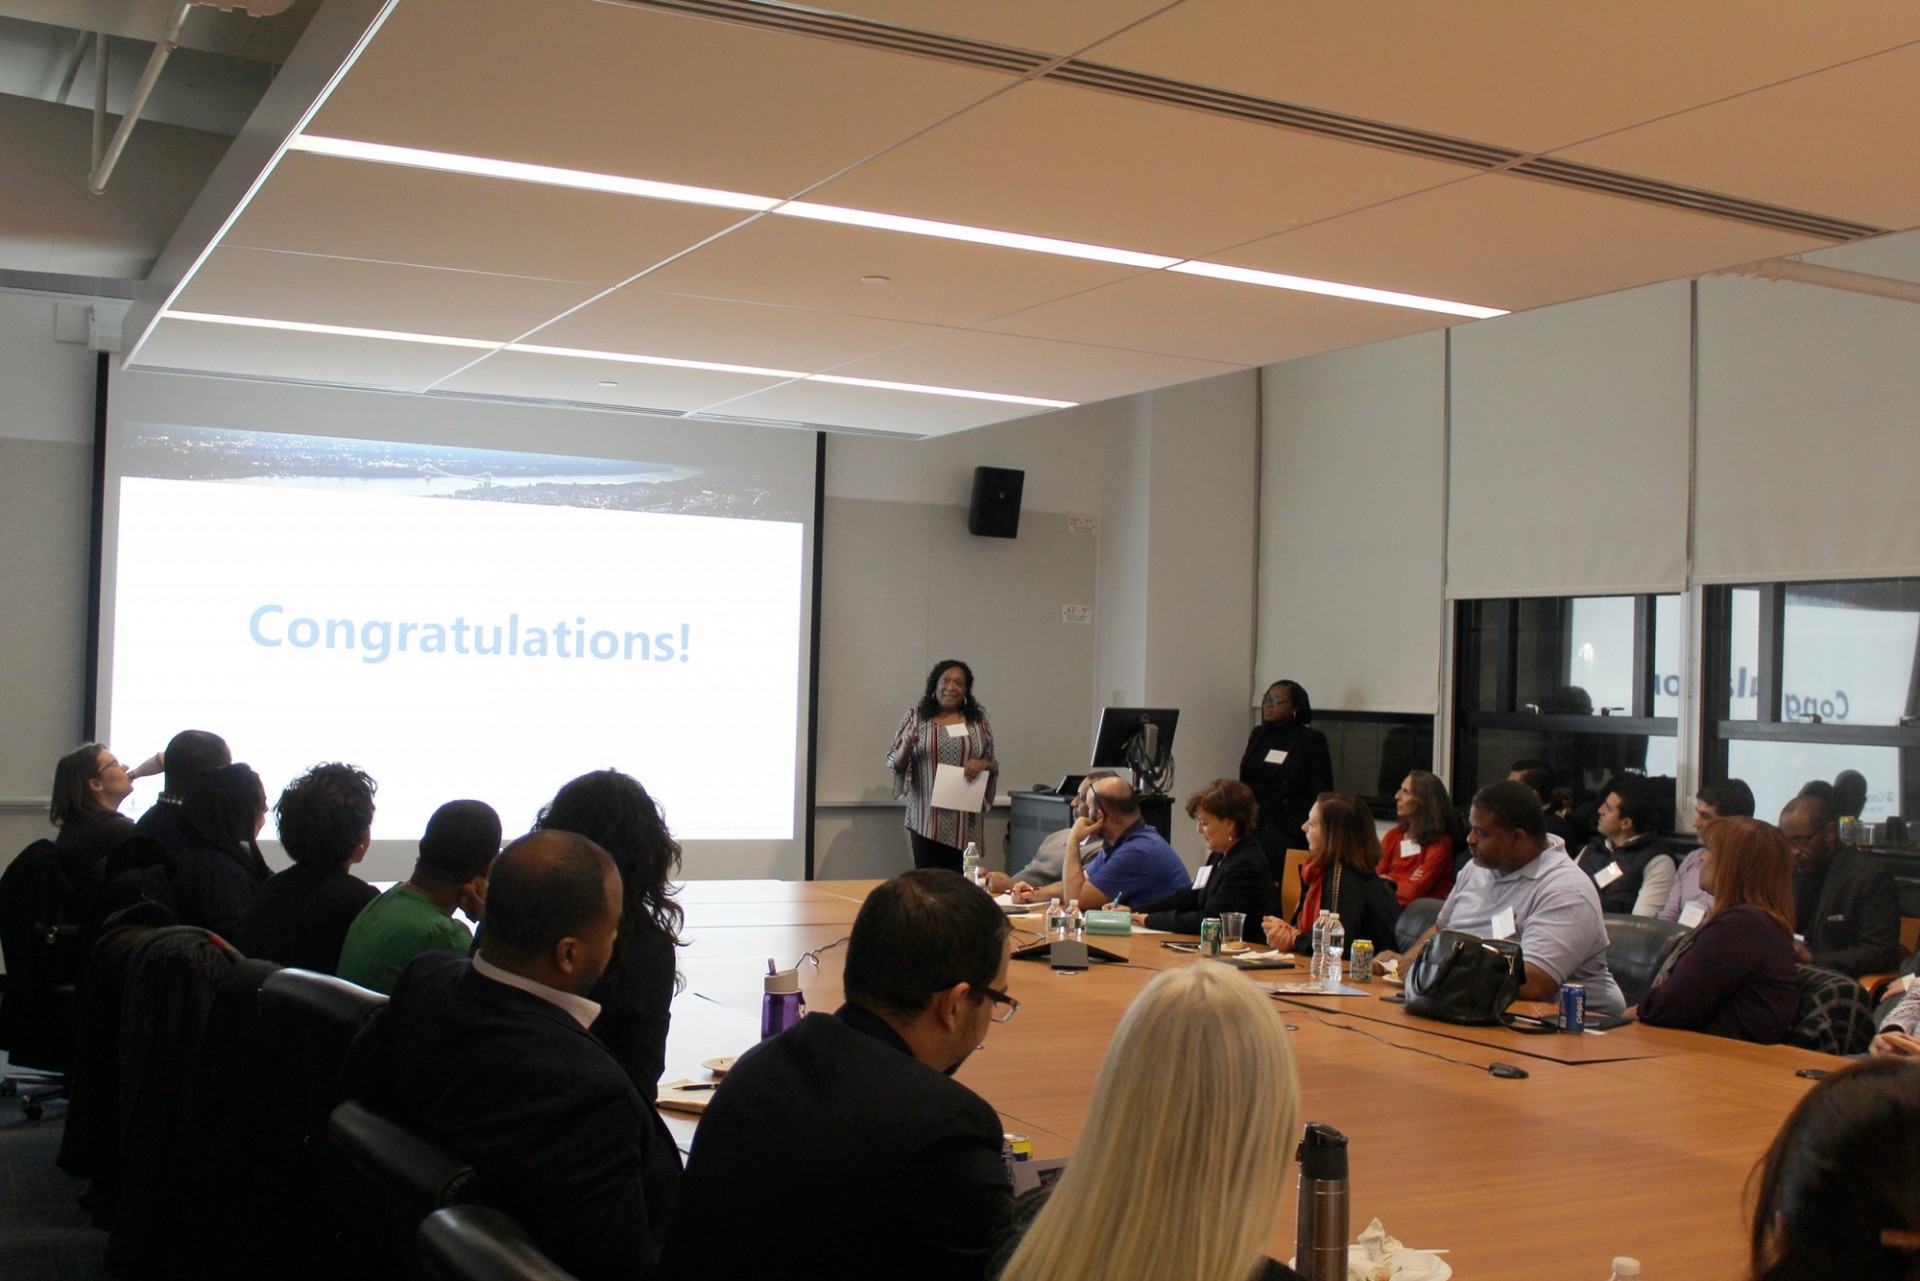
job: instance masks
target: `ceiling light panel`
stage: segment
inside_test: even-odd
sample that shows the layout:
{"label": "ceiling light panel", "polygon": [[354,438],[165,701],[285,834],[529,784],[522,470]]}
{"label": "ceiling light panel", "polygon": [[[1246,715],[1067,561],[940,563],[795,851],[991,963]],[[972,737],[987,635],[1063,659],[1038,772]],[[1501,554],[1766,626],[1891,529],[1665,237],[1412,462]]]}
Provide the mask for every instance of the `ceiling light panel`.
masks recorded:
{"label": "ceiling light panel", "polygon": [[1147,389],[1231,372],[1239,366],[1228,363],[1055,341],[995,332],[969,331],[952,333],[834,368],[832,375],[930,385],[965,386],[990,369],[995,390],[1077,402],[1098,401]]}
{"label": "ceiling light panel", "polygon": [[[222,243],[611,286],[752,216],[730,209],[634,199],[608,193],[513,182],[449,172],[367,163],[293,151],[286,154]],[[357,216],[341,217],[339,202],[344,196]]]}
{"label": "ceiling light panel", "polygon": [[623,351],[688,360],[813,372],[944,332],[936,327],[895,321],[651,291],[644,280],[612,293],[524,338],[526,342],[548,346],[604,351]]}
{"label": "ceiling light panel", "polygon": [[1767,256],[1826,245],[1828,241],[1504,175],[1488,174],[1239,248],[1224,256],[1231,264],[1329,279],[1384,283],[1440,297],[1459,297],[1455,290],[1471,290],[1474,301],[1517,310],[1694,274]]}
{"label": "ceiling light panel", "polygon": [[999,73],[593,0],[544,0],[536,4],[465,0],[410,0],[395,11],[306,132],[698,186],[788,196],[1007,85]]}
{"label": "ceiling light panel", "polygon": [[176,299],[172,310],[242,316],[490,340],[517,335],[586,300],[595,292],[592,286],[404,265],[221,246],[213,251]]}
{"label": "ceiling light panel", "polygon": [[1254,366],[1444,327],[1460,321],[1440,314],[1244,285],[1169,272],[1145,275],[995,320],[983,329],[1151,353]]}
{"label": "ceiling light panel", "polygon": [[843,385],[810,380],[787,384],[707,407],[707,412],[808,423],[898,434],[935,436],[1053,411],[1036,407]]}
{"label": "ceiling light panel", "polygon": [[822,186],[807,197],[813,201],[1084,241],[1179,257],[1206,257],[1221,248],[1464,176],[1459,166],[1077,88],[1035,82],[1022,86]]}
{"label": "ceiling light panel", "polygon": [[195,371],[271,379],[285,379],[403,391],[422,391],[485,353],[477,347],[439,342],[417,342],[256,326],[201,323],[164,318],[154,328],[141,352],[140,368]]}
{"label": "ceiling light panel", "polygon": [[[642,284],[651,290],[957,327],[1127,277],[1132,268],[1063,257],[1011,252],[990,247],[800,219],[768,217],[715,240],[650,274]],[[861,277],[874,273],[889,277],[884,287],[861,284]]]}
{"label": "ceiling light panel", "polygon": [[1598,6],[1549,6],[1491,0],[1465,5],[1356,5],[1340,0],[1304,0],[1279,6],[1267,0],[1189,0],[1083,54],[1085,60],[1530,151],[1545,151],[1919,39],[1920,21],[1908,0],[1863,0],[1840,11],[1798,0],[1753,0],[1732,23],[1715,6],[1636,0]]}
{"label": "ceiling light panel", "polygon": [[[1920,225],[1920,112],[1913,109],[1920,73],[1920,46],[1897,50],[1641,126],[1559,152],[1556,158],[1617,168],[1670,181],[1893,228]],[[1871,173],[1875,181],[1862,184],[1857,176]]]}
{"label": "ceiling light panel", "polygon": [[729,399],[781,384],[782,378],[676,367],[505,350],[474,363],[436,385],[437,392],[535,398],[633,408],[687,412],[719,400]]}

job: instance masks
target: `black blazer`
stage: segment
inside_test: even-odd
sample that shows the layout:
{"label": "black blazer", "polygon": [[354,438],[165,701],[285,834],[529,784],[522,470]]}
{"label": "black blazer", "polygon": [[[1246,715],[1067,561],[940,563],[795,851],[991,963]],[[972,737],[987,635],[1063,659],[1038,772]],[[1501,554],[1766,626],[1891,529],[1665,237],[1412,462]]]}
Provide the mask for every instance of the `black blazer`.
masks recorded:
{"label": "black blazer", "polygon": [[[1394,928],[1401,910],[1396,888],[1391,879],[1371,872],[1361,874],[1350,867],[1341,867],[1337,901],[1327,901],[1326,891],[1332,887],[1333,869],[1329,870],[1322,882],[1323,894],[1322,905],[1340,916],[1348,948],[1356,939],[1367,938],[1378,952],[1398,949]],[[1311,955],[1313,921],[1299,919],[1293,922],[1300,930],[1294,949],[1297,954]],[[1296,915],[1304,917],[1304,893]]]}
{"label": "black blazer", "polygon": [[1900,908],[1894,878],[1887,865],[1875,857],[1843,845],[1837,849],[1829,865],[1812,920],[1796,923],[1816,965],[1854,976],[1893,971],[1899,959]]}
{"label": "black blazer", "polygon": [[1145,908],[1149,928],[1196,935],[1204,918],[1231,912],[1246,913],[1245,934],[1256,941],[1262,939],[1261,918],[1281,915],[1281,898],[1270,875],[1266,855],[1255,839],[1245,839],[1223,854],[1211,854],[1206,865],[1212,869],[1206,885],[1198,890],[1189,888]]}
{"label": "black blazer", "polygon": [[[1303,826],[1318,795],[1334,788],[1330,748],[1323,733],[1296,720],[1283,725],[1257,725],[1251,733],[1239,769],[1239,778],[1254,791],[1258,804],[1257,838],[1268,856],[1271,881],[1283,879],[1286,850],[1306,847]],[[1276,765],[1267,760],[1269,752],[1286,752],[1284,761]]]}
{"label": "black blazer", "polygon": [[680,1204],[662,1266],[668,1277],[698,1281],[714,1278],[834,1277],[837,1281],[981,1278],[1011,1198],[1001,1154],[1002,1127],[995,1111],[965,1086],[914,1058],[901,1038],[882,1019],[847,1004],[833,1015],[815,1013],[743,1056],[715,1093],[697,1131]]}
{"label": "black blazer", "polygon": [[351,1046],[346,1066],[348,1093],[363,1103],[472,1162],[499,1192],[497,1203],[526,1226],[549,1257],[583,1281],[633,1281],[655,1275],[656,1253],[680,1178],[679,1155],[669,1132],[607,1050],[566,1011],[536,995],[487,979],[456,953],[428,952],[408,964],[387,1005]]}

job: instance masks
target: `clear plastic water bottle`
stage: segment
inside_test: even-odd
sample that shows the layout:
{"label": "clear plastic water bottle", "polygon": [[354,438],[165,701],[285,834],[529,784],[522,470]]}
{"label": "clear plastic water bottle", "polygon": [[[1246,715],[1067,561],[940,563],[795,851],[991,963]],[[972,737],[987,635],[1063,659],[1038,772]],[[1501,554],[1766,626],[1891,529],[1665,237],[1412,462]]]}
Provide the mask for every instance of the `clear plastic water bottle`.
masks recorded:
{"label": "clear plastic water bottle", "polygon": [[1310,968],[1310,977],[1315,981],[1327,978],[1326,955],[1326,936],[1329,913],[1326,909],[1321,909],[1313,924],[1311,933],[1312,945]]}
{"label": "clear plastic water bottle", "polygon": [[1051,899],[1045,913],[1046,940],[1051,941],[1064,937],[1066,911],[1057,895]]}
{"label": "clear plastic water bottle", "polygon": [[1326,933],[1326,980],[1337,982],[1344,978],[1345,931],[1337,912],[1329,915]]}
{"label": "clear plastic water bottle", "polygon": [[1065,928],[1067,937],[1076,941],[1085,941],[1085,913],[1078,898],[1072,900],[1066,914]]}
{"label": "clear plastic water bottle", "polygon": [[981,857],[977,843],[970,841],[964,849],[962,873],[968,882],[977,885],[984,885],[984,874]]}

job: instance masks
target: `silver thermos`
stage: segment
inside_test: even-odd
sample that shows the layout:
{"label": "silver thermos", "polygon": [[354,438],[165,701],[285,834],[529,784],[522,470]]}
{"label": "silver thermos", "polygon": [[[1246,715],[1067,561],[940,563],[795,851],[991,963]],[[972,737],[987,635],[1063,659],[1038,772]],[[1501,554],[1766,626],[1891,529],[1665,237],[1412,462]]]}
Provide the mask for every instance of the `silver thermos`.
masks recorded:
{"label": "silver thermos", "polygon": [[1295,1269],[1305,1281],[1344,1281],[1347,1276],[1349,1223],[1348,1141],[1345,1136],[1327,1125],[1309,1122],[1295,1155],[1300,1167],[1296,1235]]}

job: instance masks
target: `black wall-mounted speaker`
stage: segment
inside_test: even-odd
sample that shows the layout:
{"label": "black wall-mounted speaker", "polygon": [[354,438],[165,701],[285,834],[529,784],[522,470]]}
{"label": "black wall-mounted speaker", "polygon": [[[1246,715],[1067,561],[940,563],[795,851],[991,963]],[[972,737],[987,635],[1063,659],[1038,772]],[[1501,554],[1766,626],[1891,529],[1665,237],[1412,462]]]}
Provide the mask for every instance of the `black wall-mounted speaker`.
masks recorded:
{"label": "black wall-mounted speaker", "polygon": [[980,466],[975,468],[968,522],[970,534],[984,537],[1017,538],[1025,471]]}

